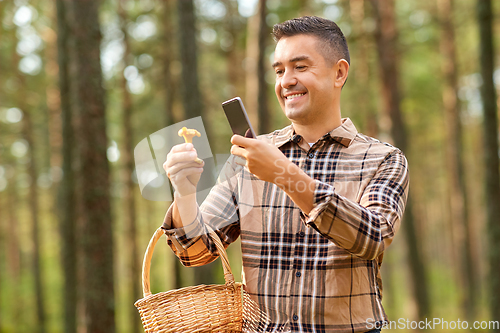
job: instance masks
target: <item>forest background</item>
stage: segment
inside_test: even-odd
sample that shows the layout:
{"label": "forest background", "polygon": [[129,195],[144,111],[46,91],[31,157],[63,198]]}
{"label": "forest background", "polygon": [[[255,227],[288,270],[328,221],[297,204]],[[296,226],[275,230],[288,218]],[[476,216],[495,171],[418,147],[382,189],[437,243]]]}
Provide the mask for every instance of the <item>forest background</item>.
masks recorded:
{"label": "forest background", "polygon": [[[275,45],[270,35],[273,24],[302,15],[317,15],[337,21],[347,37],[351,54],[350,78],[343,90],[342,115],[353,120],[359,131],[400,147],[408,158],[412,177],[408,208],[398,235],[384,257],[382,269],[384,288],[383,302],[390,319],[462,321],[500,321],[500,217],[497,96],[500,80],[498,51],[500,2],[483,0],[266,0],[158,0],[52,1],[0,0],[0,332],[142,332],[134,302],[142,297],[140,263],[150,237],[161,224],[170,202],[148,200],[141,195],[134,163],[134,146],[153,132],[187,119],[201,116],[214,154],[229,154],[231,133],[219,103],[235,96],[241,96],[259,134],[288,125],[274,96],[274,73],[270,65]],[[158,243],[152,262],[151,284],[153,293],[200,283],[223,283],[220,261],[201,268],[182,268],[164,242]],[[242,271],[238,243],[228,247],[235,277]],[[437,331],[460,331],[460,327],[441,329]]]}

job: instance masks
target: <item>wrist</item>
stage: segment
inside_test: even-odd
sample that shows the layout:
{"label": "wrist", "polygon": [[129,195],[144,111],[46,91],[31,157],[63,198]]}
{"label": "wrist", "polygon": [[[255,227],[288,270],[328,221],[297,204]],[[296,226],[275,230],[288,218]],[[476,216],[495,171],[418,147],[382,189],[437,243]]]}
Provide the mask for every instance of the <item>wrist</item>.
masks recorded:
{"label": "wrist", "polygon": [[174,198],[172,226],[175,228],[179,228],[190,223],[195,220],[197,212],[196,194],[182,195],[174,191]]}
{"label": "wrist", "polygon": [[277,178],[276,185],[289,194],[292,193],[299,193],[314,192],[316,186],[315,181],[304,172],[301,170],[295,174],[292,173],[285,176],[279,177]]}
{"label": "wrist", "polygon": [[182,205],[186,203],[188,204],[194,202],[192,201],[196,201],[196,193],[184,194],[177,192],[179,191],[174,191],[174,199],[176,203]]}
{"label": "wrist", "polygon": [[313,209],[313,199],[316,186],[315,180],[308,175],[291,161],[284,170],[275,179],[274,183],[286,193],[299,207],[306,215]]}

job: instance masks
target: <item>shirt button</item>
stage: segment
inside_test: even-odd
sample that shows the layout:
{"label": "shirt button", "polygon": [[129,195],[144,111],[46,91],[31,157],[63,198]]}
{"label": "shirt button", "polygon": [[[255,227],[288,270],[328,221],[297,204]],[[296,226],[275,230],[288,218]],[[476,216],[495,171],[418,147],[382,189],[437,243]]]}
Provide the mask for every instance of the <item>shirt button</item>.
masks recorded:
{"label": "shirt button", "polygon": [[314,154],[312,153],[310,153],[309,156],[309,158],[312,158],[310,159],[314,158]]}
{"label": "shirt button", "polygon": [[300,277],[301,275],[301,273],[300,272],[296,272],[295,276],[296,274],[296,277]]}
{"label": "shirt button", "polygon": [[297,315],[295,313],[292,318],[293,318],[294,321],[297,321],[299,319]]}
{"label": "shirt button", "polygon": [[297,234],[301,237],[304,237],[305,235],[306,234],[302,231]]}

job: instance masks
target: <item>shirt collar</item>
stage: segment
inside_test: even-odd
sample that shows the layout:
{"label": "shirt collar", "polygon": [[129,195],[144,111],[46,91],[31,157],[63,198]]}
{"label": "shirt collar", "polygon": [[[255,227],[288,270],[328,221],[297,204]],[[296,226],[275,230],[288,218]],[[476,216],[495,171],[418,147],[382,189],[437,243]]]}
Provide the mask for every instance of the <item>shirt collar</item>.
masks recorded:
{"label": "shirt collar", "polygon": [[[358,132],[355,126],[349,118],[343,118],[341,125],[323,136],[320,140],[326,137],[326,136],[330,136],[333,140],[348,148],[356,136]],[[278,148],[290,141],[297,140],[297,136],[294,129],[292,124],[288,126],[275,132],[274,135],[274,143]]]}

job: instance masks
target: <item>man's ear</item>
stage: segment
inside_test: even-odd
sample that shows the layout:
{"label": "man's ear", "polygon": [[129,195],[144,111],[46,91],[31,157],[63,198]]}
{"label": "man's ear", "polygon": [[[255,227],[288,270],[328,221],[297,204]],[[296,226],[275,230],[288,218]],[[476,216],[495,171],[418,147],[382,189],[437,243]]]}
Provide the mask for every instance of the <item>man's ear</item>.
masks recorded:
{"label": "man's ear", "polygon": [[345,59],[341,59],[337,62],[336,66],[336,70],[335,87],[343,87],[343,86],[347,79],[348,75],[349,68],[349,64]]}

